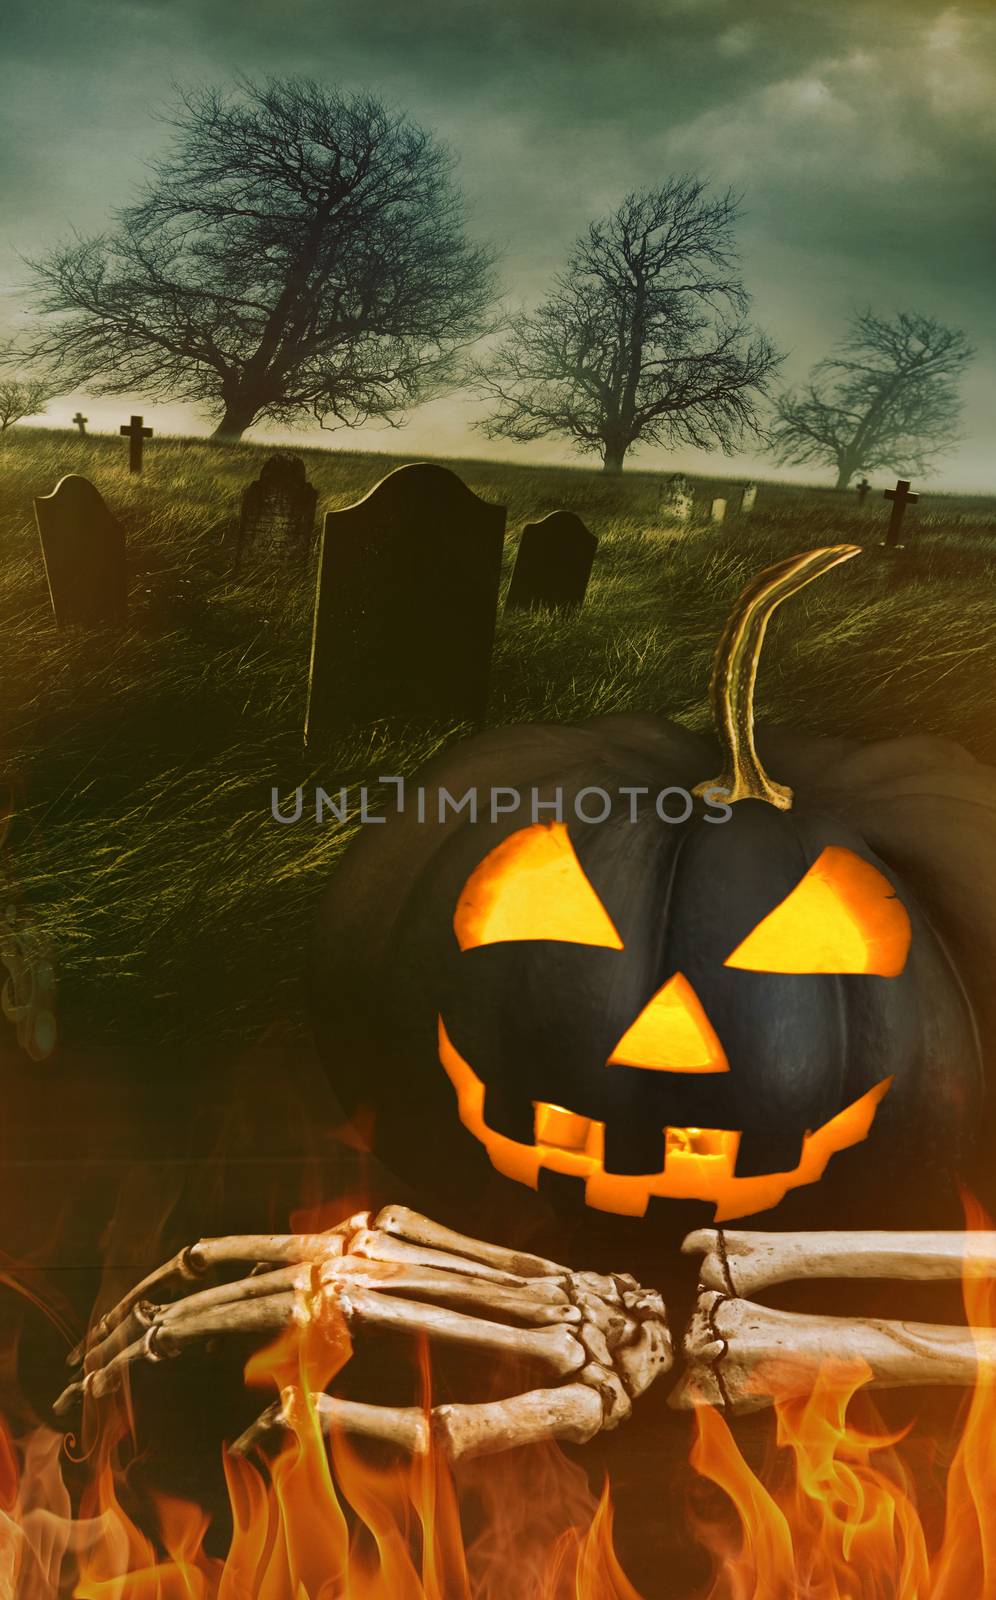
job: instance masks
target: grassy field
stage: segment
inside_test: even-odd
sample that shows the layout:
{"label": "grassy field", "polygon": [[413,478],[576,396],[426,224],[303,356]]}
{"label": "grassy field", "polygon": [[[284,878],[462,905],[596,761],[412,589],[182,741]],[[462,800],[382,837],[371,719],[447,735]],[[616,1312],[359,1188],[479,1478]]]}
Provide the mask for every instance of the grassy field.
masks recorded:
{"label": "grassy field", "polygon": [[[382,772],[408,773],[459,729],[363,729],[313,762],[300,752],[315,569],[268,564],[234,572],[236,503],[268,450],[182,439],[153,441],[142,478],[129,477],[123,440],[22,429],[0,441],[0,774],[20,785],[21,811],[10,854],[19,885],[58,948],[64,1030],[69,1039],[174,1040],[208,1035],[240,1045],[276,1018],[301,1016],[304,956],[315,904],[350,833],[333,825],[278,827],[269,818],[270,785],[359,783]],[[870,553],[799,597],[773,624],[760,685],[760,717],[828,733],[886,736],[915,730],[941,732],[996,761],[996,500],[926,497],[914,513],[916,558],[885,561],[877,552],[888,509],[876,495],[859,513],[853,496],[765,483],[750,521],[669,533],[654,527],[659,477],[634,471],[614,481],[593,472],[462,461],[450,463],[480,496],[508,505],[507,564],[523,523],[560,506],[577,510],[602,540],[586,606],[565,620],[519,613],[499,620],[489,721],[570,720],[625,709],[658,710],[694,727],[705,725],[709,661],[728,603],[749,574],[777,556],[842,539],[867,544]],[[31,504],[68,471],[90,475],[127,529],[132,619],[125,630],[59,634],[52,623]],[[303,450],[323,509],[350,503],[406,457]],[[705,500],[725,487],[721,478],[696,485]]]}

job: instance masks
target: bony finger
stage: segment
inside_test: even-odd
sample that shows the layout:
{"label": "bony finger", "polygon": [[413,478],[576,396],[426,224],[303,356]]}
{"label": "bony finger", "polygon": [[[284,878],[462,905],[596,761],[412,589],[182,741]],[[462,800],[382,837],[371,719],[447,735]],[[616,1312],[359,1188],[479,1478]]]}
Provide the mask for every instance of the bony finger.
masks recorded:
{"label": "bony finger", "polygon": [[195,1292],[181,1300],[164,1305],[154,1305],[148,1301],[139,1301],[126,1319],[101,1341],[89,1346],[84,1357],[84,1371],[91,1371],[103,1366],[122,1349],[131,1344],[155,1322],[161,1330],[173,1322],[193,1317],[199,1314],[288,1291],[306,1291],[312,1286],[313,1268],[306,1264],[271,1270],[264,1274]]}
{"label": "bony finger", "polygon": [[[343,1253],[348,1242],[347,1231],[363,1223],[369,1213],[359,1213],[326,1233],[307,1235],[254,1235],[205,1238],[181,1250],[172,1259],[136,1284],[94,1327],[86,1343],[98,1343],[127,1318],[138,1302],[150,1299],[160,1304],[179,1288],[202,1281],[212,1272],[238,1267],[251,1268],[262,1263],[270,1269],[319,1262]],[[82,1359],[84,1346],[77,1346],[69,1358],[71,1366]]]}
{"label": "bony finger", "polygon": [[56,1413],[62,1415],[82,1396],[102,1397],[116,1388],[131,1367],[176,1357],[192,1346],[206,1343],[223,1336],[274,1336],[295,1322],[304,1324],[311,1314],[305,1297],[294,1289],[247,1301],[198,1307],[184,1302],[165,1308],[156,1308],[156,1315],[141,1337],[113,1352],[109,1360],[87,1372],[82,1380],[69,1386],[55,1404]]}

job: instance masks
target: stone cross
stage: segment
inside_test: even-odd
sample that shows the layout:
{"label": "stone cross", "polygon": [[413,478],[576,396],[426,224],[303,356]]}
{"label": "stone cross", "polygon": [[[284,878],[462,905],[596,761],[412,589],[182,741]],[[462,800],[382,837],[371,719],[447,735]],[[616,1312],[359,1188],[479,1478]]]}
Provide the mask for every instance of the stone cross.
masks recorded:
{"label": "stone cross", "polygon": [[78,410],[72,420],[77,427],[81,436],[86,435],[86,426],[88,419]]}
{"label": "stone cross", "polygon": [[687,477],[683,474],[674,474],[660,485],[659,512],[666,520],[684,523],[690,522],[693,511],[693,497]]}
{"label": "stone cross", "polygon": [[94,627],[125,620],[127,600],[124,532],[94,485],[83,476],[71,475],[62,478],[52,493],[34,500],[36,519],[54,616],[59,628],[75,625]]}
{"label": "stone cross", "polygon": [[120,434],[130,440],[129,468],[132,473],[141,473],[143,464],[143,441],[153,435],[152,427],[143,427],[143,416],[132,415],[128,425],[121,425]]}
{"label": "stone cross", "polygon": [[893,548],[898,544],[906,506],[916,504],[920,495],[910,492],[910,481],[899,479],[895,489],[884,491],[883,497],[893,502],[888,531],[885,542],[886,548]]}
{"label": "stone cross", "polygon": [[727,502],[725,498],[716,498],[711,502],[710,515],[710,520],[716,524],[721,524],[725,519],[727,507]]}
{"label": "stone cross", "polygon": [[856,491],[859,507],[863,506],[871,487],[866,477],[863,477],[861,481],[856,486]]}
{"label": "stone cross", "polygon": [[757,483],[750,482],[742,489],[738,514],[742,516],[748,516],[753,511],[757,496]]}
{"label": "stone cross", "polygon": [[554,511],[537,523],[527,524],[523,529],[505,604],[505,610],[546,607],[556,610],[580,606],[584,599],[598,541],[576,514],[569,511]]}
{"label": "stone cross", "polygon": [[296,554],[305,558],[311,547],[318,491],[308,482],[304,460],[292,454],[279,451],[263,464],[258,479],[248,485],[242,495],[238,539],[238,560],[248,551],[256,550],[270,554]]}
{"label": "stone cross", "polygon": [[305,736],[310,749],[345,727],[391,719],[447,724],[479,721],[486,712],[506,513],[506,508],[480,500],[449,468],[421,462],[392,470],[361,502],[326,515],[319,562]]}

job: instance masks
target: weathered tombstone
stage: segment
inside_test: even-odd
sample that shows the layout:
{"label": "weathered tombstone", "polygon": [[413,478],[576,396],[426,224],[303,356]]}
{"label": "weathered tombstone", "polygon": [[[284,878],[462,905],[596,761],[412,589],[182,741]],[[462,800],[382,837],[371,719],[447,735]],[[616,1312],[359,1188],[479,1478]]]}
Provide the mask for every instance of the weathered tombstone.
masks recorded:
{"label": "weathered tombstone", "polygon": [[899,479],[895,489],[884,491],[883,497],[892,502],[892,509],[885,544],[887,548],[895,548],[898,544],[906,506],[918,503],[919,495],[910,492],[910,481]]}
{"label": "weathered tombstone", "polygon": [[86,426],[88,419],[78,410],[72,420],[77,427],[79,433],[82,437],[86,435]]}
{"label": "weathered tombstone", "polygon": [[143,465],[143,453],[144,439],[153,437],[153,428],[143,426],[143,417],[139,415],[132,415],[128,425],[120,425],[120,434],[129,439],[130,446],[129,453],[129,471],[134,474],[141,473]]}
{"label": "weathered tombstone", "polygon": [[127,607],[127,595],[124,533],[94,485],[81,475],[64,476],[50,495],[34,499],[38,530],[55,620],[59,628],[75,625],[90,627],[123,621]]}
{"label": "weathered tombstone", "polygon": [[453,472],[437,464],[419,463],[392,470],[361,502],[325,516],[317,586],[305,737],[310,747],[338,728],[388,718],[414,718],[447,723],[479,720],[486,711],[506,509],[479,499]]}
{"label": "weathered tombstone", "polygon": [[871,487],[869,482],[865,476],[856,486],[856,495],[858,500],[859,508],[863,506]]}
{"label": "weathered tombstone", "polygon": [[718,524],[722,523],[725,519],[727,507],[727,502],[725,498],[716,498],[711,502],[710,513],[710,518],[711,522]]}
{"label": "weathered tombstone", "polygon": [[247,486],[242,495],[238,540],[239,558],[247,551],[255,550],[265,553],[295,552],[305,554],[311,545],[317,501],[317,491],[308,480],[303,458],[281,451],[265,461],[258,478]]}
{"label": "weathered tombstone", "polygon": [[577,515],[569,511],[554,511],[537,523],[526,524],[522,533],[506,600],[505,610],[542,607],[563,609],[580,606],[583,602],[598,541]]}
{"label": "weathered tombstone", "polygon": [[739,510],[739,516],[749,516],[753,511],[757,496],[757,483],[749,482],[741,491]]}
{"label": "weathered tombstone", "polygon": [[666,520],[686,523],[691,520],[693,512],[693,495],[687,477],[682,474],[674,474],[661,485],[659,504],[659,512]]}

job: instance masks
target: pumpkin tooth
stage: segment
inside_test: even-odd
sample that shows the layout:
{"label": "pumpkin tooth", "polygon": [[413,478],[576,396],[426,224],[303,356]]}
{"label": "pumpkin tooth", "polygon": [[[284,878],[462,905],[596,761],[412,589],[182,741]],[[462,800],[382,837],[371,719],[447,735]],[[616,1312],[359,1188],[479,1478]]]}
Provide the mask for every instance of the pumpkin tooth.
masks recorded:
{"label": "pumpkin tooth", "polygon": [[612,1176],[658,1174],[665,1169],[666,1130],[647,1121],[641,1127],[618,1126],[611,1119],[605,1125],[603,1165],[604,1171]]}
{"label": "pumpkin tooth", "polygon": [[754,1128],[743,1131],[740,1138],[734,1172],[737,1178],[750,1178],[774,1172],[790,1172],[798,1168],[802,1155],[804,1129],[797,1129],[774,1122],[771,1127],[762,1129]]}

